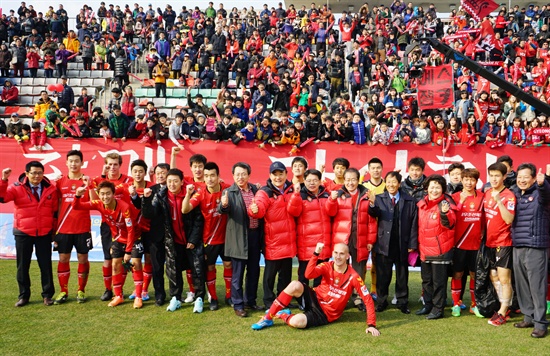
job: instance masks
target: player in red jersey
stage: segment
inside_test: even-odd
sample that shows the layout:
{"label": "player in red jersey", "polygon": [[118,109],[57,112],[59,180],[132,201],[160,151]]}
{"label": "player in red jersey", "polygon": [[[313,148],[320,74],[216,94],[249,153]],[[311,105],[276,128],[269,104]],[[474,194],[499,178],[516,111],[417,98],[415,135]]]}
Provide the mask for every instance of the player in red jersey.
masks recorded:
{"label": "player in red jersey", "polygon": [[483,210],[483,203],[484,195],[475,189],[480,173],[476,168],[471,169],[466,169],[461,172],[461,182],[464,189],[460,192],[456,192],[452,196],[457,205],[457,219],[455,227],[455,247],[453,257],[453,274],[451,282],[451,290],[453,302],[452,315],[456,317],[460,316],[461,308],[461,300],[462,280],[464,272],[467,269],[470,275],[470,285],[469,285],[471,300],[470,312],[479,317],[483,317],[479,312],[476,306],[475,297],[475,280],[476,260],[485,226]]}
{"label": "player in red jersey", "polygon": [[488,321],[490,325],[498,326],[505,324],[508,318],[507,313],[512,297],[511,271],[512,267],[512,249],[511,226],[514,219],[516,200],[515,194],[503,185],[507,174],[507,167],[502,163],[495,163],[488,166],[489,180],[492,188],[486,191],[485,195],[484,210],[486,218],[486,244],[491,265],[491,279],[499,298],[501,305],[499,311],[494,314],[492,318]]}
{"label": "player in red jersey", "polygon": [[[281,292],[264,317],[257,323],[252,325],[252,329],[259,330],[273,325],[273,317],[278,317],[290,326],[297,328],[306,328],[325,325],[338,319],[343,313],[349,299],[352,295],[353,288],[360,295],[366,305],[367,313],[367,325],[366,334],[370,333],[374,336],[379,336],[380,332],[376,327],[376,317],[373,299],[361,278],[348,262],[350,256],[348,246],[342,243],[336,244],[332,253],[333,261],[317,264],[318,258],[324,247],[324,243],[318,243],[314,253],[306,268],[305,277],[311,279],[321,276],[322,280],[320,285],[314,289],[298,281],[293,281]],[[289,304],[293,297],[303,297],[306,306],[303,314],[291,314],[290,310],[284,308]]]}
{"label": "player in red jersey", "polygon": [[[97,188],[97,194],[100,200],[93,200],[89,202],[82,202],[80,198],[85,194],[87,187],[79,187],[76,191],[75,198],[72,204],[73,208],[77,210],[96,210],[100,212],[111,231],[112,241],[110,248],[110,254],[112,257],[113,287],[115,296],[109,304],[110,307],[114,307],[123,303],[122,289],[124,281],[122,271],[127,265],[123,267],[123,263],[128,264],[131,260],[136,295],[141,296],[143,281],[143,274],[141,260],[143,253],[143,246],[140,238],[141,232],[137,222],[138,215],[137,210],[127,203],[115,197],[116,188],[114,183],[107,181],[102,181]],[[136,297],[133,304],[134,308],[138,309],[142,307],[142,298]]]}
{"label": "player in red jersey", "polygon": [[224,251],[225,235],[227,220],[227,214],[220,214],[217,209],[218,204],[221,202],[223,190],[227,189],[230,185],[220,182],[218,165],[213,162],[207,162],[204,166],[203,173],[205,184],[205,188],[196,190],[194,184],[188,184],[186,188],[187,192],[182,204],[182,213],[187,214],[195,208],[199,206],[205,220],[203,232],[204,254],[207,266],[206,279],[206,285],[211,297],[210,304],[210,310],[216,310],[219,308],[216,290],[216,263],[218,256],[222,259],[224,268],[225,294],[226,304],[230,305],[232,272],[231,259],[224,256]]}
{"label": "player in red jersey", "polygon": [[66,162],[68,169],[68,175],[60,178],[56,183],[60,198],[60,203],[58,224],[54,240],[54,244],[59,254],[57,273],[61,291],[54,300],[54,304],[58,305],[67,301],[68,295],[68,286],[70,275],[70,262],[71,252],[74,246],[77,252],[78,264],[78,289],[76,299],[78,303],[82,303],[86,301],[85,289],[87,283],[90,266],[88,259],[88,251],[93,248],[92,237],[90,232],[91,226],[90,213],[87,211],[81,211],[73,210],[72,203],[77,188],[82,186],[89,180],[81,171],[83,163],[83,155],[81,151],[75,150],[70,150],[66,156]]}
{"label": "player in red jersey", "polygon": [[[132,204],[140,211],[144,188],[150,188],[153,184],[145,179],[148,167],[144,160],[139,159],[132,162],[130,166],[133,183],[128,186],[128,191]],[[150,252],[150,220],[142,217],[141,211],[138,219],[142,234],[141,236],[144,249],[143,280],[143,284],[141,297],[143,302],[149,300],[148,287],[151,281],[153,269]],[[129,296],[129,300],[134,300],[136,297],[136,290]]]}
{"label": "player in red jersey", "polygon": [[[98,199],[96,192],[98,185],[103,181],[107,181],[112,182],[115,186],[115,199],[121,199],[128,196],[127,185],[132,183],[132,179],[126,175],[121,173],[120,170],[122,163],[122,157],[117,153],[110,153],[105,156],[102,175],[93,179],[92,184],[92,189],[90,189],[90,198],[94,200]],[[102,246],[104,255],[103,272],[104,285],[106,289],[104,293],[101,297],[101,301],[108,301],[113,298],[112,285],[112,258],[110,252],[111,239],[112,241],[111,231],[105,219],[103,219],[100,229]],[[124,270],[123,274],[125,279],[126,274]]]}
{"label": "player in red jersey", "polygon": [[[324,179],[322,184],[328,192],[338,190],[342,188],[344,184],[344,171],[350,167],[350,163],[347,159],[343,158],[336,158],[332,163],[333,170],[335,177],[333,180],[326,178]],[[321,168],[321,172],[324,173],[324,164]]]}
{"label": "player in red jersey", "polygon": [[[192,175],[193,179],[190,183],[194,185],[196,189],[205,189],[206,187],[204,181],[204,167],[207,162],[207,158],[201,154],[195,154],[190,157],[189,162],[190,168]],[[187,292],[187,296],[184,302],[186,303],[190,303],[194,302],[195,298],[195,289],[193,283],[193,279],[192,272],[189,268],[186,272],[186,276],[190,291]]]}

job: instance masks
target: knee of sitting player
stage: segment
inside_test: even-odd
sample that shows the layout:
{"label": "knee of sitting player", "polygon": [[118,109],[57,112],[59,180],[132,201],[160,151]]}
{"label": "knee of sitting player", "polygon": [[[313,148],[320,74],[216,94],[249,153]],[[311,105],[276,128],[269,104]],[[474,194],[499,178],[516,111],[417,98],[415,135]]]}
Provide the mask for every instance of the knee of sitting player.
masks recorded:
{"label": "knee of sitting player", "polygon": [[307,324],[307,318],[305,314],[296,314],[290,319],[288,325],[295,328],[306,328]]}
{"label": "knee of sitting player", "polygon": [[302,295],[303,291],[303,285],[301,282],[297,281],[293,281],[285,288],[285,292],[290,295],[294,296],[298,296]]}

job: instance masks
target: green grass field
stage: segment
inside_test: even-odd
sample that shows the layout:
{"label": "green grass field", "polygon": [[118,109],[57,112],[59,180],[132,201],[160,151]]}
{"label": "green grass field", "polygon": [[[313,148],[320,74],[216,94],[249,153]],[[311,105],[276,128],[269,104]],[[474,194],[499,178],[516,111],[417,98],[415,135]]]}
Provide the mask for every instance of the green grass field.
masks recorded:
{"label": "green grass field", "polygon": [[[211,312],[206,302],[203,314],[192,314],[192,305],[185,305],[174,313],[167,312],[165,307],[156,307],[153,301],[145,302],[142,310],[133,310],[130,301],[116,308],[108,308],[107,303],[98,300],[104,289],[101,274],[101,263],[92,263],[87,293],[88,303],[76,304],[76,263],[71,265],[70,300],[65,305],[46,307],[41,303],[38,267],[34,260],[31,266],[31,276],[33,291],[30,304],[22,308],[13,307],[18,298],[15,261],[1,260],[0,265],[0,306],[1,314],[0,354],[5,355],[39,355],[60,354],[77,355],[182,354],[186,352],[198,352],[211,355],[316,354],[338,353],[344,355],[372,353],[394,355],[424,354],[463,355],[490,353],[544,355],[550,351],[550,338],[535,340],[530,337],[531,329],[515,329],[511,324],[521,320],[520,316],[513,317],[507,325],[498,328],[488,325],[486,319],[479,319],[465,311],[460,318],[450,317],[450,309],[446,310],[444,319],[429,321],[413,314],[421,306],[417,301],[420,291],[420,273],[411,273],[411,315],[406,315],[391,307],[378,315],[378,326],[382,334],[378,339],[365,334],[365,315],[350,307],[338,322],[322,327],[309,330],[294,330],[277,319],[274,327],[260,331],[252,331],[249,326],[262,316],[259,311],[244,319],[235,316],[232,309],[223,305],[219,311]],[[128,295],[134,287],[130,275],[124,288]],[[223,295],[223,282],[218,276],[218,295]]]}

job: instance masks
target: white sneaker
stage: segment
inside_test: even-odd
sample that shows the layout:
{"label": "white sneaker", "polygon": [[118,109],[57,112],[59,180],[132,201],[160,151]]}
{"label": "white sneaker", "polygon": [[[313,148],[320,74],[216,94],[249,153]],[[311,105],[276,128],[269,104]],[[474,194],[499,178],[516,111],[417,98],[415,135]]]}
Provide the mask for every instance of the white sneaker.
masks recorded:
{"label": "white sneaker", "polygon": [[183,301],[186,303],[192,303],[195,299],[195,293],[191,292],[187,292],[187,296],[185,300]]}
{"label": "white sneaker", "polygon": [[392,305],[397,305],[397,300],[396,296],[394,296],[391,302]]}
{"label": "white sneaker", "polygon": [[167,311],[173,312],[181,307],[181,303],[176,297],[172,297],[171,301],[170,302],[168,308],[167,306]]}
{"label": "white sneaker", "polygon": [[194,303],[193,313],[202,313],[203,309],[203,301],[200,297],[196,299]]}

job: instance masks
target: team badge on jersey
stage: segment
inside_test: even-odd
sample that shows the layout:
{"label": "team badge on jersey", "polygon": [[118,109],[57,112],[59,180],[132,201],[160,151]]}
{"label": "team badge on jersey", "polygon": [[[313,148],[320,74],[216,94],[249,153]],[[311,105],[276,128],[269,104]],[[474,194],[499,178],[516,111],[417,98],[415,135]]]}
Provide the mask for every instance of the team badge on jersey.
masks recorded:
{"label": "team badge on jersey", "polygon": [[434,220],[438,219],[437,218],[437,213],[433,213],[431,218]]}
{"label": "team badge on jersey", "polygon": [[507,204],[507,209],[509,210],[513,210],[515,208],[515,204],[513,200],[514,199],[510,199]]}
{"label": "team badge on jersey", "polygon": [[367,296],[369,293],[369,292],[366,286],[364,284],[361,288],[361,293],[362,291],[363,296]]}
{"label": "team badge on jersey", "polygon": [[76,186],[77,185],[73,184],[71,186],[71,191],[75,191],[76,190]]}
{"label": "team badge on jersey", "polygon": [[470,210],[474,210],[475,208],[475,204],[476,203],[472,202],[470,204]]}
{"label": "team badge on jersey", "polygon": [[132,226],[132,222],[131,218],[125,218],[126,225],[127,227],[131,227]]}
{"label": "team badge on jersey", "polygon": [[334,284],[337,285],[338,285],[340,281],[339,277],[336,277],[334,280]]}

